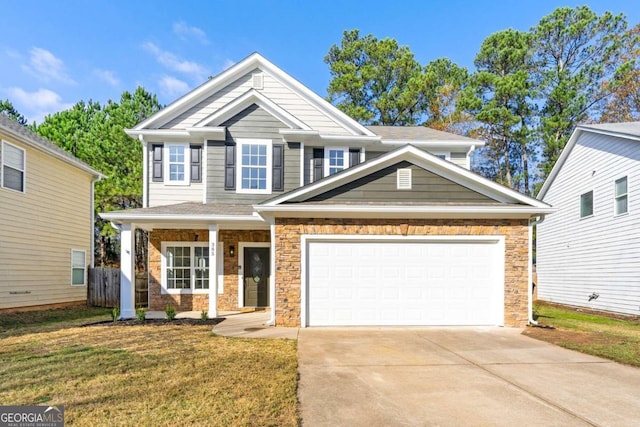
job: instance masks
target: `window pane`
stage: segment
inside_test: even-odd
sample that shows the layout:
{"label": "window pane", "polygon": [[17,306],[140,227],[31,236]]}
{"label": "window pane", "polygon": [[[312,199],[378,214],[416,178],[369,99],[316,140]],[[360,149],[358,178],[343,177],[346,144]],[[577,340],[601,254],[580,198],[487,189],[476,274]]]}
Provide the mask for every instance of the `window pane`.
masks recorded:
{"label": "window pane", "polygon": [[24,172],[15,169],[8,166],[4,166],[3,171],[3,186],[10,189],[23,192],[24,190]]}
{"label": "window pane", "polygon": [[593,215],[593,193],[592,191],[581,195],[580,200],[580,216],[585,217]]}
{"label": "window pane", "polygon": [[3,164],[8,166],[19,171],[24,171],[24,151],[21,149],[8,144],[3,144]]}
{"label": "window pane", "polygon": [[616,197],[627,194],[627,177],[625,177],[615,181],[615,193]]}
{"label": "window pane", "polygon": [[73,268],[72,271],[72,284],[75,285],[80,285],[84,284],[84,269],[77,268]]}
{"label": "window pane", "polygon": [[85,262],[85,253],[86,252],[82,251],[73,250],[72,253],[72,267],[77,268],[84,268]]}
{"label": "window pane", "polygon": [[615,204],[616,214],[622,214],[627,213],[628,208],[627,203],[627,196],[623,196],[616,199]]}

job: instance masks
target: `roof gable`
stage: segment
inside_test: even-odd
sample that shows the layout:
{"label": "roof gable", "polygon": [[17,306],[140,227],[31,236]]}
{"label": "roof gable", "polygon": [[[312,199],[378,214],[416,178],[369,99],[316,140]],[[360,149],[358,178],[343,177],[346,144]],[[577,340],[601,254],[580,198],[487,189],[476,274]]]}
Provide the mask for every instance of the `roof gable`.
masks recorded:
{"label": "roof gable", "polygon": [[[305,108],[313,111],[323,117],[324,122],[336,128],[332,133],[340,133],[345,135],[368,136],[375,136],[370,130],[355,121],[273,64],[258,53],[254,53],[172,103],[168,106],[134,127],[132,131],[141,131],[145,129],[155,129],[166,127],[165,125],[201,103],[206,104],[207,99],[242,80],[245,85],[240,88],[242,94],[232,95],[230,99],[220,99],[222,104],[200,117],[193,116],[194,122],[187,123],[184,127],[193,127],[196,121],[200,127],[207,123],[214,123],[219,119],[218,115],[232,114],[233,109],[242,109],[242,104],[247,102],[256,103],[260,102],[265,109],[271,108],[274,115],[279,114],[280,121],[295,123],[298,129],[306,129],[303,125],[305,121],[298,117],[294,121],[295,107],[287,106],[286,110],[289,117],[285,117],[285,109],[274,99],[267,102],[266,96],[258,97],[256,89],[248,95],[246,91],[251,88],[251,77],[257,70],[262,72],[276,83],[287,89],[287,96],[292,96],[296,102],[306,104]],[[265,90],[268,83],[265,81]]]}
{"label": "roof gable", "polygon": [[536,199],[543,200],[574,148],[579,141],[581,136],[585,132],[596,133],[614,137],[627,139],[631,141],[640,142],[640,122],[625,122],[623,123],[611,123],[588,125],[583,125],[577,126],[565,146],[558,159],[554,165],[549,175],[543,184]]}
{"label": "roof gable", "polygon": [[308,200],[354,182],[389,167],[405,162],[415,165],[449,182],[456,184],[501,204],[516,205],[536,208],[548,212],[551,206],[513,190],[495,183],[472,172],[439,158],[411,145],[405,146],[362,164],[345,170],[341,172],[264,202],[257,206],[274,207],[281,206],[293,201]]}

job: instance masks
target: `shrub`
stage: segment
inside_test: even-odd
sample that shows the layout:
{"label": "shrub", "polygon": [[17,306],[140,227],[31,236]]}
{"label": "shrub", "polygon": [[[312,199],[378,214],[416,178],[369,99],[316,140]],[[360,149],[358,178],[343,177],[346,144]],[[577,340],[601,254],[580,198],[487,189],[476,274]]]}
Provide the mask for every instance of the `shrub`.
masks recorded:
{"label": "shrub", "polygon": [[110,312],[111,316],[113,322],[116,322],[120,316],[120,311],[118,307],[113,307]]}
{"label": "shrub", "polygon": [[144,322],[146,318],[146,309],[144,308],[137,308],[136,311],[136,315],[138,320],[142,322]]}
{"label": "shrub", "polygon": [[209,317],[208,314],[207,310],[202,310],[201,313],[201,320],[204,321],[208,320]]}
{"label": "shrub", "polygon": [[165,309],[165,313],[167,317],[167,319],[171,321],[175,319],[176,315],[176,309],[172,305],[168,305]]}

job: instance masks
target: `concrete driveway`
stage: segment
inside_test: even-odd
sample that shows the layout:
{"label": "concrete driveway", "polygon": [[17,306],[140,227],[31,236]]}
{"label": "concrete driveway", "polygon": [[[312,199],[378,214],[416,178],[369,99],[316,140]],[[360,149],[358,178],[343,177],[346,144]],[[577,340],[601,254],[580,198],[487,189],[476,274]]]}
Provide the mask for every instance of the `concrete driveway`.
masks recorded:
{"label": "concrete driveway", "polygon": [[640,426],[640,370],[561,348],[521,335],[521,329],[505,328],[308,328],[300,330],[298,347],[300,380],[299,393],[303,426],[526,426],[530,425],[559,426]]}

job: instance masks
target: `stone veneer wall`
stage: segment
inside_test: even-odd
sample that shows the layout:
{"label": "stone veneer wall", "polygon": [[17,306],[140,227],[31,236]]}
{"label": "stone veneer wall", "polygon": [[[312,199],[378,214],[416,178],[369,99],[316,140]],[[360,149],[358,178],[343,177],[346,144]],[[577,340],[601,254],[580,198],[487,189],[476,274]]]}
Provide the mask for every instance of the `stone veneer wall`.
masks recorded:
{"label": "stone veneer wall", "polygon": [[301,326],[301,235],[308,234],[399,235],[497,235],[505,237],[505,267],[504,322],[506,326],[524,327],[528,321],[528,223],[526,219],[518,220],[482,219],[478,220],[466,219],[314,219],[283,218],[276,220],[276,326]]}
{"label": "stone veneer wall", "polygon": [[[166,241],[177,241],[192,242],[196,241],[203,242],[209,242],[209,230],[191,230],[157,229],[150,232],[149,239],[149,310],[164,310],[167,305],[174,305],[178,311],[194,311],[208,310],[209,302],[209,297],[207,293],[201,294],[161,294],[161,242]],[[238,310],[238,283],[239,279],[238,270],[239,242],[270,242],[270,230],[220,230],[217,237],[224,245],[224,277],[223,294],[218,294],[218,310]],[[233,258],[229,256],[229,249],[231,245],[235,246],[236,254]]]}

